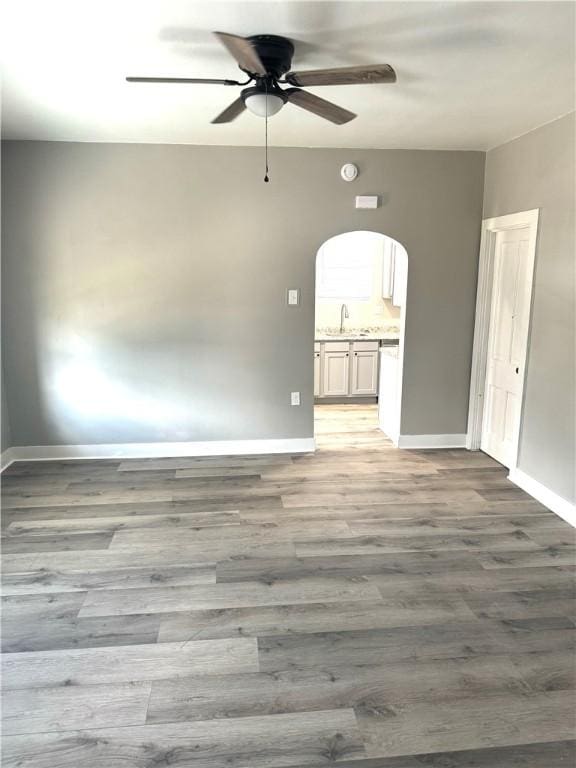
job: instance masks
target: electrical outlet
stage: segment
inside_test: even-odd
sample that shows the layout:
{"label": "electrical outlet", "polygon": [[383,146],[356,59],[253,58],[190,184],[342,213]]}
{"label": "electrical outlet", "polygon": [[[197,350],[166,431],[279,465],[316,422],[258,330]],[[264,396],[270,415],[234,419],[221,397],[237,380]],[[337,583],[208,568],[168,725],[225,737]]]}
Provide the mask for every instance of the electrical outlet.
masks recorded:
{"label": "electrical outlet", "polygon": [[294,406],[300,406],[300,392],[291,392],[291,405]]}

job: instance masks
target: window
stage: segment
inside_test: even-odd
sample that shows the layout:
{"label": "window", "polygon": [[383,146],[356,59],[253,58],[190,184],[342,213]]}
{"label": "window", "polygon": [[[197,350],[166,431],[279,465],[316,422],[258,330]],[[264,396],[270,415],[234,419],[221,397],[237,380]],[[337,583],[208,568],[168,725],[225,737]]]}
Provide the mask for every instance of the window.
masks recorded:
{"label": "window", "polygon": [[352,253],[343,247],[338,248],[332,243],[330,249],[325,246],[320,250],[317,261],[317,297],[323,299],[343,299],[370,300],[372,293],[373,269],[373,252]]}

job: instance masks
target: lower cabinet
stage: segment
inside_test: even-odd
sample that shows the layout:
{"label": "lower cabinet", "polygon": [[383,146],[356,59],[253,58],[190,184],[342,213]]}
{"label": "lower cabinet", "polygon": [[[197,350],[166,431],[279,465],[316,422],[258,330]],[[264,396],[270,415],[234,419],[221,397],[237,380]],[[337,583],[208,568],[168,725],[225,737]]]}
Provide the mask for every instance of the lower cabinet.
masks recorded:
{"label": "lower cabinet", "polygon": [[321,368],[322,368],[320,396],[345,396],[349,394],[349,349],[331,349],[338,344],[331,345],[327,343],[323,351]]}
{"label": "lower cabinet", "polygon": [[321,363],[320,357],[321,357],[320,347],[320,343],[315,343],[314,358],[314,397],[320,397]]}
{"label": "lower cabinet", "polygon": [[352,360],[350,386],[350,395],[355,396],[372,396],[377,393],[378,383],[378,350],[373,351],[367,350],[355,350],[352,354]]}
{"label": "lower cabinet", "polygon": [[351,397],[376,396],[378,389],[378,355],[379,341],[329,342],[315,343],[314,360],[314,391],[315,397]]}

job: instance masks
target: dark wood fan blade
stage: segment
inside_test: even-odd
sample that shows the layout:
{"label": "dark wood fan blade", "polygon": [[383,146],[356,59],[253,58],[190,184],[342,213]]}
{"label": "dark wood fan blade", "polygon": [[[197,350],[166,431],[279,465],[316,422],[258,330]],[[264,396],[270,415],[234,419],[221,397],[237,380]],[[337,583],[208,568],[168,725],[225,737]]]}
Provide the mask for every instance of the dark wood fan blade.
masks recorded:
{"label": "dark wood fan blade", "polygon": [[250,41],[242,37],[222,32],[213,32],[216,36],[234,58],[242,69],[252,74],[266,75],[267,72],[256,50]]}
{"label": "dark wood fan blade", "polygon": [[295,88],[284,89],[284,92],[289,102],[336,124],[344,124],[354,119],[357,115],[330,102],[305,91]]}
{"label": "dark wood fan blade", "polygon": [[396,81],[396,74],[391,66],[385,64],[381,65],[358,66],[330,69],[322,69],[288,73],[285,78],[288,83],[297,86],[334,85],[383,83],[392,83]]}
{"label": "dark wood fan blade", "polygon": [[127,82],[149,83],[159,83],[208,84],[231,85],[241,85],[237,81],[225,79],[188,78],[155,77],[136,77],[130,76],[125,78]]}
{"label": "dark wood fan blade", "polygon": [[232,121],[242,113],[245,109],[244,100],[240,97],[233,102],[221,113],[210,122],[214,124],[227,123]]}

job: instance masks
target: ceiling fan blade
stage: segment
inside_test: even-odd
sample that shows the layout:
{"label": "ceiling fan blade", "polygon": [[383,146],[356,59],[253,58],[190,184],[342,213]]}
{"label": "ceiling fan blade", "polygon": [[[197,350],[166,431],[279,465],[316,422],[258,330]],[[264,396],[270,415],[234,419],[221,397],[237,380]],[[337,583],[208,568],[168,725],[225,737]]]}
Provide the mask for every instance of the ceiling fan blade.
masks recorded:
{"label": "ceiling fan blade", "polygon": [[382,65],[358,66],[329,69],[322,69],[288,73],[285,77],[286,82],[296,86],[334,85],[357,84],[386,83],[392,83],[396,81],[396,73],[390,65],[384,64]]}
{"label": "ceiling fan blade", "polygon": [[267,71],[252,43],[248,40],[242,37],[222,32],[213,32],[216,36],[234,58],[242,69],[252,74],[266,75]]}
{"label": "ceiling fan blade", "polygon": [[155,77],[138,77],[130,76],[125,78],[127,82],[147,83],[159,83],[208,84],[231,85],[240,85],[238,81],[223,79],[189,78],[156,77]]}
{"label": "ceiling fan blade", "polygon": [[227,123],[232,121],[242,113],[246,108],[243,99],[240,97],[233,102],[222,112],[210,122],[213,124]]}
{"label": "ceiling fan blade", "polygon": [[354,119],[357,115],[330,102],[308,92],[295,88],[284,89],[284,92],[289,102],[336,124],[344,124]]}

